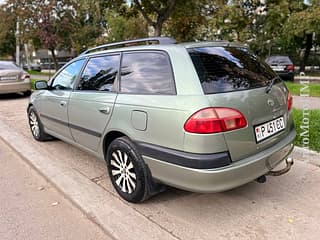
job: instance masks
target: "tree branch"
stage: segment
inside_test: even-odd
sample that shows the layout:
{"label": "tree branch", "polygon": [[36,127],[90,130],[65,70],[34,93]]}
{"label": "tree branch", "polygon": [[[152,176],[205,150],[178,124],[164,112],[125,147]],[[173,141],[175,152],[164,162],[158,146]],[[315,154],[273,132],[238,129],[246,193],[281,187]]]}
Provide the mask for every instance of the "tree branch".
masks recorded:
{"label": "tree branch", "polygon": [[144,10],[142,7],[142,6],[139,1],[140,0],[134,0],[134,2],[139,10],[142,14],[145,19],[148,23],[150,25],[154,26],[157,24],[153,21],[152,20]]}

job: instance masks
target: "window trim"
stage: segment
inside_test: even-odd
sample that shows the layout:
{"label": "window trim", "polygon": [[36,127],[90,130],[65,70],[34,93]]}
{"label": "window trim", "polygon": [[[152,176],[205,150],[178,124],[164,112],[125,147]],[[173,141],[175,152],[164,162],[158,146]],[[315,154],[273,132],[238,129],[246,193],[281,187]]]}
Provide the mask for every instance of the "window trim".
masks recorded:
{"label": "window trim", "polygon": [[[175,77],[172,64],[171,59],[167,51],[161,50],[151,49],[153,50],[134,50],[122,51],[121,54],[120,66],[119,69],[118,94],[135,95],[147,95],[162,96],[160,95],[169,96],[173,96],[177,95],[176,84]],[[167,59],[169,63],[170,68],[170,72],[172,77],[171,81],[173,81],[172,87],[173,93],[131,93],[121,92],[121,77],[122,79],[121,72],[124,54],[133,54],[135,53],[155,53],[159,54],[160,53],[164,55]]]}
{"label": "window trim", "polygon": [[[122,52],[112,52],[112,53],[105,54],[107,53],[99,54],[97,54],[86,57],[86,61],[84,64],[83,68],[82,68],[77,80],[75,83],[73,90],[73,92],[82,92],[101,93],[118,93],[119,89],[119,84],[120,72],[121,66],[120,68],[122,56]],[[89,90],[83,90],[77,89],[80,83],[81,77],[90,60],[94,58],[109,56],[115,56],[113,55],[117,55],[119,56],[118,67],[118,72],[115,80],[113,84],[114,88],[114,90],[112,91],[107,91]]]}

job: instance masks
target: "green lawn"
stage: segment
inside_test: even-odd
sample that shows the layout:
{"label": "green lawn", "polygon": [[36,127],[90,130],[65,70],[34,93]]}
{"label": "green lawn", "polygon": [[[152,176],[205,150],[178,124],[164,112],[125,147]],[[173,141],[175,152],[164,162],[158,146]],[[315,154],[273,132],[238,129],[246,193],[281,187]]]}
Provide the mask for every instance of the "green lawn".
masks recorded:
{"label": "green lawn", "polygon": [[[292,95],[296,95],[298,96],[300,95],[300,91],[303,87],[307,86],[306,85],[295,83],[291,83],[293,82],[286,81],[285,83]],[[312,83],[314,84],[308,84],[308,85],[310,92],[310,96],[316,97],[320,97],[320,84],[316,84]],[[306,92],[304,89],[304,93]]]}
{"label": "green lawn", "polygon": [[40,71],[42,72],[32,70],[28,71],[30,70],[26,71],[31,75],[38,75],[47,76],[51,76],[55,73],[52,71],[51,73],[47,72],[44,72]]}
{"label": "green lawn", "polygon": [[[299,146],[304,147],[304,141],[309,141],[309,148],[316,151],[320,152],[320,134],[319,136],[320,128],[320,110],[310,110],[304,113],[303,115],[303,110],[297,109],[294,108],[292,112],[293,117],[297,134],[295,141],[295,145]],[[309,129],[306,128],[309,126]]]}

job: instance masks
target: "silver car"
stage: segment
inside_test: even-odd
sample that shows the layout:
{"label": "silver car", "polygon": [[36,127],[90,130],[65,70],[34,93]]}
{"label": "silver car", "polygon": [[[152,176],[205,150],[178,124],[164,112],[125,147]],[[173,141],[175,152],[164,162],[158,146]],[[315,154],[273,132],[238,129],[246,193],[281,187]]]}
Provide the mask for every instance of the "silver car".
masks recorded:
{"label": "silver car", "polygon": [[[36,82],[35,87],[38,91],[32,94],[28,108],[29,125],[33,136],[36,140],[43,141],[53,136],[83,149],[106,161],[111,182],[121,197],[130,202],[140,202],[160,191],[167,185],[195,192],[217,192],[231,189],[257,179],[264,183],[266,174],[279,175],[288,171],[293,161],[288,157],[293,148],[293,142],[296,134],[291,116],[292,98],[286,86],[267,64],[261,61],[243,46],[226,42],[212,42],[181,44],[175,44],[174,40],[166,38],[152,38],[105,45],[89,50],[72,60],[56,73],[49,83],[44,81]],[[286,160],[287,165],[279,171],[272,170]],[[146,41],[148,45],[131,46]]]}
{"label": "silver car", "polygon": [[30,75],[21,68],[14,63],[10,61],[0,61],[0,94],[4,94],[21,92],[25,94],[25,95],[29,95],[31,94],[31,90]]}

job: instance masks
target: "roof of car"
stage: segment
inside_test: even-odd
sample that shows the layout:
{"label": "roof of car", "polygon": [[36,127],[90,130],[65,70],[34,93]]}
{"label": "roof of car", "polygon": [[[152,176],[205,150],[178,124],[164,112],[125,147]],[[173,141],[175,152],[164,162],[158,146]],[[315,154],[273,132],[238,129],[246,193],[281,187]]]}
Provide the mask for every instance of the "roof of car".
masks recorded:
{"label": "roof of car", "polygon": [[[101,45],[87,50],[80,54],[80,56],[89,56],[99,54],[101,53],[118,52],[125,50],[131,50],[136,49],[134,50],[154,49],[152,50],[159,49],[179,48],[186,48],[209,47],[241,47],[246,48],[248,47],[240,43],[220,40],[213,41],[195,42],[191,42],[181,43],[177,44],[175,40],[171,38],[165,37],[154,37],[150,38],[146,38],[126,41]],[[141,45],[142,42],[146,42],[146,44]],[[157,40],[159,44],[154,44]]]}

